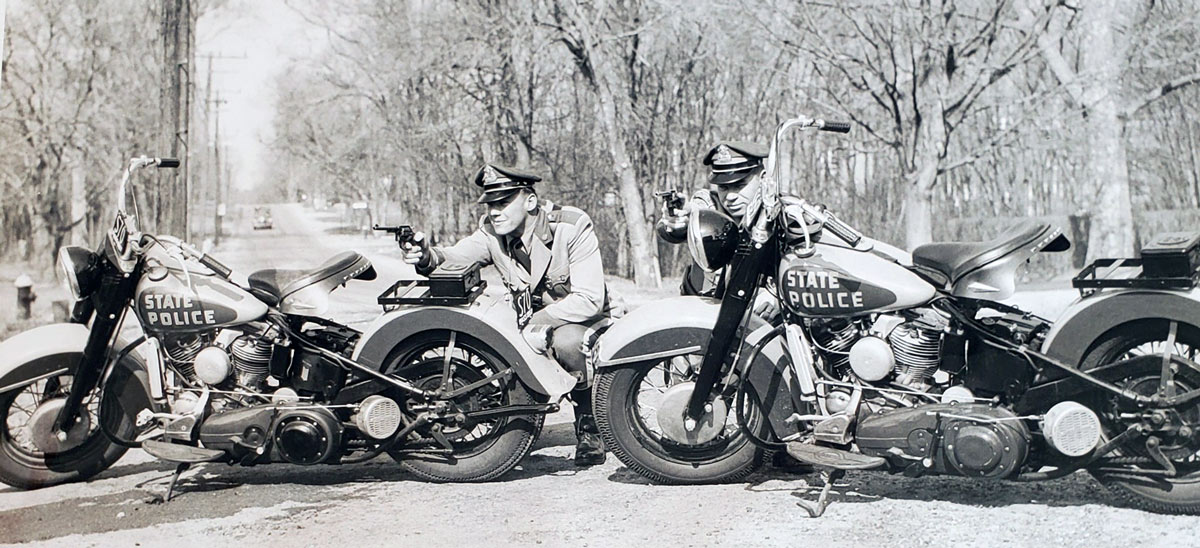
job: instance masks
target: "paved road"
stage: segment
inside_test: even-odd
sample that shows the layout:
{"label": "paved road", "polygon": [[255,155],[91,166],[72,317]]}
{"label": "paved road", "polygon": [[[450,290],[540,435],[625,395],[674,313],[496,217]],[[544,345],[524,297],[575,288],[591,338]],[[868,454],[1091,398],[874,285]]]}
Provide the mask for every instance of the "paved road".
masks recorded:
{"label": "paved road", "polygon": [[[160,503],[173,468],[136,451],[90,482],[27,492],[0,487],[0,542],[47,546],[356,546],[378,545],[451,547],[484,545],[505,546],[792,546],[1059,545],[1064,546],[1195,545],[1200,535],[1200,519],[1156,515],[1110,505],[1105,491],[1082,473],[1043,484],[996,483],[955,478],[907,478],[868,473],[852,474],[837,484],[835,502],[823,519],[809,520],[795,504],[795,494],[811,496],[810,477],[769,468],[737,484],[693,487],[651,486],[611,458],[602,466],[578,470],[569,459],[574,449],[568,410],[551,419],[530,458],[502,481],[480,485],[434,485],[413,480],[386,458],[344,467],[274,465],[246,468],[206,464],[184,474],[176,501]],[[273,206],[276,230],[254,232],[243,219],[215,253],[243,275],[259,267],[309,267],[350,246],[367,254],[380,270],[380,282],[353,284],[336,292],[334,319],[361,324],[374,315],[373,298],[405,268],[387,240],[333,234],[335,226],[295,206]],[[1045,295],[1029,299],[1043,304]]]}

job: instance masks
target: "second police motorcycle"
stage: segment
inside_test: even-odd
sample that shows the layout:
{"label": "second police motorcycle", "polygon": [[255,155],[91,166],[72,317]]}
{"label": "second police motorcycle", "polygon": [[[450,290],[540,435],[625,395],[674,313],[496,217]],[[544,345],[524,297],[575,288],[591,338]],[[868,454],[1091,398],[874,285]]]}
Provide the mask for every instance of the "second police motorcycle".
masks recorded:
{"label": "second police motorcycle", "polygon": [[[1200,513],[1200,291],[1196,287],[1200,232],[1158,235],[1137,259],[1100,259],[1073,280],[1082,295],[1054,322],[1000,302],[1014,294],[1017,268],[1038,252],[1066,251],[1070,244],[1058,228],[1031,221],[992,241],[931,243],[907,252],[864,236],[823,207],[781,192],[788,174],[778,170],[781,141],[791,129],[849,132],[849,125],[802,117],[783,122],[774,133],[758,193],[740,224],[720,212],[699,208],[689,212],[687,243],[693,259],[709,271],[727,267],[724,299],[684,296],[647,304],[616,321],[592,349],[592,364],[597,373],[593,408],[606,445],[628,467],[655,482],[685,484],[731,481],[751,473],[770,451],[782,451],[822,472],[826,483],[816,503],[803,505],[815,517],[825,510],[832,482],[847,470],[875,470],[910,475],[953,475],[992,480],[1038,481],[1087,470],[1117,498],[1157,513]],[[783,313],[770,323],[747,311],[757,292],[773,292]]]}

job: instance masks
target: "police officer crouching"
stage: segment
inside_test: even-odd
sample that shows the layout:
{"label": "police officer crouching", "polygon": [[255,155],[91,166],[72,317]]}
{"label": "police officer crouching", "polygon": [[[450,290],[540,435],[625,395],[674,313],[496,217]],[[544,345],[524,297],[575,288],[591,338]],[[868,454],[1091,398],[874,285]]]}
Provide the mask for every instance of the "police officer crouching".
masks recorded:
{"label": "police officer crouching", "polygon": [[601,257],[590,217],[580,209],[556,205],[538,198],[533,186],[541,177],[506,166],[488,163],[477,171],[472,181],[484,190],[478,201],[487,208],[478,229],[450,247],[429,247],[422,234],[418,234],[416,243],[406,248],[405,261],[416,266],[418,273],[427,275],[440,266],[461,267],[492,264],[496,267],[510,293],[522,333],[531,347],[540,352],[551,352],[560,364],[581,381],[570,396],[575,404],[575,428],[577,439],[575,463],[584,467],[605,462],[605,453],[592,412],[591,391],[583,350],[610,324],[613,312],[606,290]]}
{"label": "police officer crouching", "polygon": [[[755,143],[736,141],[727,141],[716,144],[702,159],[703,164],[710,167],[709,188],[697,190],[682,209],[671,209],[665,203],[663,215],[655,226],[658,236],[669,243],[682,243],[687,237],[689,213],[695,209],[712,209],[740,222],[751,202],[760,190],[760,176],[764,169],[763,162],[770,152],[767,147]],[[695,295],[718,298],[723,296],[726,276],[725,267],[709,272],[694,261],[685,270],[680,290],[682,295]],[[768,319],[778,312],[778,303],[766,292],[761,292],[754,305],[754,312]]]}

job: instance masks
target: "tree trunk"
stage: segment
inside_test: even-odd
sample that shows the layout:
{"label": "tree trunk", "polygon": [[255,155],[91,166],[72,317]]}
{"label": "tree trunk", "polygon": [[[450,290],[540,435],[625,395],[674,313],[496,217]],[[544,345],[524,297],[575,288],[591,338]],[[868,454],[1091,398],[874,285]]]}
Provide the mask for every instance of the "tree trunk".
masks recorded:
{"label": "tree trunk", "polygon": [[642,199],[641,190],[634,176],[634,170],[626,148],[625,142],[620,133],[620,119],[612,90],[603,77],[598,76],[595,86],[599,99],[600,120],[608,148],[611,154],[620,193],[629,241],[635,283],[640,287],[661,288],[661,277],[656,248],[653,244],[647,224]]}
{"label": "tree trunk", "polygon": [[1082,74],[1089,75],[1084,106],[1087,110],[1088,160],[1088,182],[1095,200],[1092,209],[1092,222],[1089,234],[1088,262],[1103,257],[1132,257],[1134,236],[1128,169],[1124,139],[1124,123],[1119,114],[1121,60],[1123,52],[1113,27],[1119,15],[1118,0],[1105,0],[1089,3],[1084,12],[1091,12],[1091,17],[1086,17],[1084,38],[1088,46],[1082,50]]}
{"label": "tree trunk", "polygon": [[907,249],[911,250],[920,245],[932,241],[932,191],[924,189],[918,184],[911,187],[909,192],[905,193],[903,204],[905,227],[905,238]]}

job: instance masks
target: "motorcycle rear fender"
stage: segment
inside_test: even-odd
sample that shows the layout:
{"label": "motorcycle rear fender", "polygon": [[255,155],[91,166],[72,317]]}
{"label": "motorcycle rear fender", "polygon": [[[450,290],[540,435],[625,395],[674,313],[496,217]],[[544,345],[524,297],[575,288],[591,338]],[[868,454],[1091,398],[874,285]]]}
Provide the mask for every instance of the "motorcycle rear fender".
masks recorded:
{"label": "motorcycle rear fender", "polygon": [[[78,358],[84,351],[90,332],[87,326],[76,323],[57,323],[37,327],[18,334],[0,343],[0,393],[18,389],[44,378],[74,371],[78,366]],[[125,354],[119,363],[114,366],[105,382],[110,390],[117,390],[122,403],[127,409],[138,410],[147,408],[157,410],[149,395],[148,375],[144,359],[134,350]],[[109,357],[114,357],[131,343],[118,334],[109,352]],[[124,383],[120,386],[107,385],[110,380],[136,378],[137,384]]]}
{"label": "motorcycle rear fender", "polygon": [[1077,300],[1069,306],[1065,312],[1049,331],[1042,346],[1042,352],[1067,363],[1078,365],[1095,341],[1113,328],[1133,321],[1158,319],[1175,321],[1200,327],[1200,288],[1189,291],[1143,290],[1103,291]]}
{"label": "motorcycle rear fender", "polygon": [[[597,353],[596,367],[601,369],[639,363],[651,363],[669,357],[704,352],[715,326],[721,303],[716,299],[693,296],[681,296],[654,302],[640,307],[618,320],[602,335],[593,351]],[[790,361],[786,355],[782,337],[776,335],[763,348],[755,360],[748,379],[763,406],[769,410],[768,417],[776,436],[781,437],[795,430],[785,420],[802,407],[798,390],[792,390],[793,377],[788,367]],[[752,313],[746,328],[749,332],[736,350],[741,368],[752,348],[773,330],[772,326]]]}
{"label": "motorcycle rear fender", "polygon": [[532,349],[518,330],[515,313],[510,305],[502,300],[483,295],[468,307],[422,306],[407,307],[384,314],[364,333],[351,358],[362,364],[382,371],[392,350],[410,338],[422,333],[446,330],[456,331],[473,337],[494,350],[504,362],[514,368],[520,380],[532,390],[549,396],[553,402],[573,389],[577,382],[576,378],[563,370],[555,360]]}

